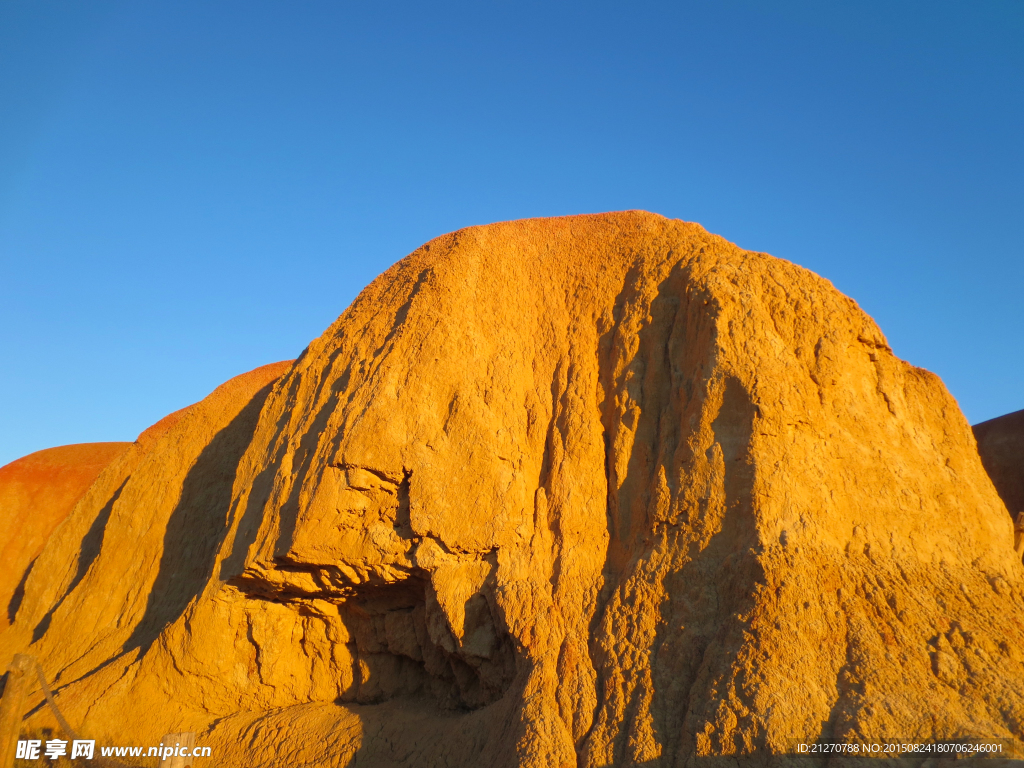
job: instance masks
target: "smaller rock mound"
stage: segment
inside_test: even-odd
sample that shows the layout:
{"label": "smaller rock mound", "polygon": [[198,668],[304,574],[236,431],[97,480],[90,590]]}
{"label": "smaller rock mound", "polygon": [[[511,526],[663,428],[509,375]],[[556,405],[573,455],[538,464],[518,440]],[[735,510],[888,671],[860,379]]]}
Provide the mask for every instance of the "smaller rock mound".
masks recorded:
{"label": "smaller rock mound", "polygon": [[4,564],[0,577],[0,629],[8,626],[19,601],[20,591],[27,569],[41,551],[50,535],[67,516],[102,471],[132,444],[127,442],[104,442],[68,445],[42,450],[16,460],[0,469],[0,530],[10,533],[0,540],[0,559]]}
{"label": "smaller rock mound", "polygon": [[0,631],[10,625],[18,609],[31,566],[57,528],[68,516],[105,469],[121,457],[125,477],[131,474],[132,468],[186,417],[200,413],[205,402],[248,402],[254,393],[277,378],[291,365],[291,360],[264,365],[239,375],[222,384],[204,400],[173,412],[142,432],[134,442],[85,443],[45,449],[16,460],[0,469],[0,560],[5,566],[0,574]]}
{"label": "smaller rock mound", "polygon": [[976,439],[983,465],[1011,515],[1016,520],[1024,511],[1024,409],[977,424],[972,428]]}

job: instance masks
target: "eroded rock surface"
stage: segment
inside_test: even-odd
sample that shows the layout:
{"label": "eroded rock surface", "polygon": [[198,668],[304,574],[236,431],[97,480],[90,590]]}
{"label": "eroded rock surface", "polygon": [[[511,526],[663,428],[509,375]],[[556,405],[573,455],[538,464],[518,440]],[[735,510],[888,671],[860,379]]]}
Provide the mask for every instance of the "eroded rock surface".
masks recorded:
{"label": "eroded rock surface", "polygon": [[[703,765],[716,756],[740,756],[756,765],[819,738],[936,740],[974,735],[1003,738],[1020,749],[1024,733],[1024,568],[1014,556],[1012,524],[978,457],[968,424],[937,377],[895,358],[875,323],[826,281],[783,260],[742,250],[694,224],[629,212],[476,226],[431,241],[376,279],[279,380],[246,403],[220,404],[181,419],[151,449],[148,459],[95,485],[39,558],[63,578],[30,578],[15,625],[0,638],[4,654],[29,647],[59,684],[58,700],[83,731],[117,743],[155,743],[167,731],[196,730],[224,766],[472,765],[518,766]],[[111,505],[101,549],[80,580],[71,584],[81,535]]]}

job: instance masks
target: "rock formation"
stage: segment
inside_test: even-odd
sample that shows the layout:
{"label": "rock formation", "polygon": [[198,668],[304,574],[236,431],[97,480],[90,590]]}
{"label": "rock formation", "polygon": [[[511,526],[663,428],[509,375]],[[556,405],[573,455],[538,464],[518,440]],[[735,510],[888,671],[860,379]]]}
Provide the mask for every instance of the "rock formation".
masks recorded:
{"label": "rock formation", "polygon": [[3,564],[0,577],[0,629],[6,627],[16,611],[22,594],[23,581],[30,566],[55,528],[63,521],[103,469],[126,450],[130,443],[108,442],[70,445],[47,449],[33,453],[0,468],[0,541],[0,560]]}
{"label": "rock formation", "polygon": [[1024,511],[1024,409],[977,424],[973,428],[982,462],[1011,515],[1015,517]]}
{"label": "rock formation", "polygon": [[[119,442],[72,445],[43,450],[17,460],[0,469],[0,549],[3,555],[4,570],[0,575],[0,597],[7,608],[2,626],[6,626],[20,607],[28,579],[43,545],[94,485],[92,493],[69,526],[76,526],[72,532],[55,536],[59,542],[67,535],[72,548],[56,549],[56,558],[65,557],[65,562],[57,565],[51,557],[40,564],[39,582],[50,587],[56,572],[72,567],[76,572],[73,583],[80,581],[102,543],[105,528],[120,488],[140,462],[173,426],[190,414],[205,411],[209,402],[229,402],[229,410],[237,403],[239,408],[249,402],[257,391],[279,376],[290,365],[290,361],[261,367],[233,379],[220,387],[206,400],[173,413],[141,433],[134,443]],[[98,497],[105,502],[96,508]]]}
{"label": "rock formation", "polygon": [[[219,390],[159,436],[144,455],[126,454],[101,475],[36,561],[14,624],[0,638],[3,657],[28,649],[56,682],[58,702],[79,730],[113,744],[154,744],[167,732],[196,731],[221,766],[685,766],[744,755],[747,764],[783,764],[797,742],[999,738],[1020,751],[1024,741],[1024,566],[1014,557],[1012,524],[977,455],[969,426],[938,378],[894,357],[876,324],[825,280],[778,258],[747,252],[691,223],[629,212],[476,226],[431,241],[380,276],[276,382],[241,398]],[[96,529],[103,545],[88,551],[81,542]],[[42,708],[28,722],[42,728],[50,715]]]}

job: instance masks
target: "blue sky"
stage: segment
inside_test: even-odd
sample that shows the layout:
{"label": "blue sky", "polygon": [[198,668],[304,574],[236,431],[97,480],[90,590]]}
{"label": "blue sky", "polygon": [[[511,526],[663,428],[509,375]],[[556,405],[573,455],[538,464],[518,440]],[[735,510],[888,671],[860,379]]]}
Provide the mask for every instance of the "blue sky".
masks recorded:
{"label": "blue sky", "polygon": [[826,277],[877,319],[898,356],[940,374],[973,423],[1024,407],[1024,2],[811,2],[533,3],[153,2],[7,0],[0,13],[0,465],[44,446],[131,438],[164,415],[201,398],[224,380],[261,364],[294,357],[335,318],[373,277],[423,242],[463,226],[517,218],[639,208],[700,223],[743,247],[785,257]]}

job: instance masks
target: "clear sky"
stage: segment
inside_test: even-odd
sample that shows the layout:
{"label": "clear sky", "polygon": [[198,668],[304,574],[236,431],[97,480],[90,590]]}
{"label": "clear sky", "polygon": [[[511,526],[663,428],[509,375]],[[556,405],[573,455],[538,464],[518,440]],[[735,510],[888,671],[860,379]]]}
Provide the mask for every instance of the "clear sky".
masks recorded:
{"label": "clear sky", "polygon": [[897,2],[432,2],[193,2],[4,0],[0,13],[0,464],[44,447],[77,442],[129,440],[164,415],[201,398],[221,382],[258,365],[294,357],[335,318],[376,274],[433,236],[465,226],[509,219],[638,208],[696,222],[743,247],[785,257],[828,278],[878,320],[898,356],[940,374],[972,423],[1024,407],[1024,7],[1020,0]]}

